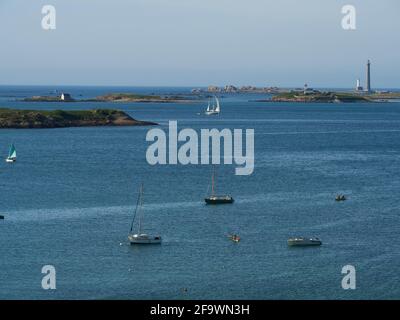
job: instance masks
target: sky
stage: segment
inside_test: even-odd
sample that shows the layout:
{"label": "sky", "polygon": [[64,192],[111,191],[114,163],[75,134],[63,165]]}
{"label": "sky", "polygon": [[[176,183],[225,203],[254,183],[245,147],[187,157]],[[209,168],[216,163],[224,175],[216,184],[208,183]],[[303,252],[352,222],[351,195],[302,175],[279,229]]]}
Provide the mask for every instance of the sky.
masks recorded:
{"label": "sky", "polygon": [[[400,88],[400,44],[398,40],[400,28],[400,0],[302,0],[108,0],[0,0],[0,85],[85,85],[170,86],[244,85],[298,87],[306,83],[311,87],[334,87],[341,88],[354,87],[358,77],[365,86],[365,66],[368,59],[372,62],[372,86],[376,88]],[[53,5],[56,9],[56,30],[46,30],[42,29],[42,9],[43,5]],[[342,25],[342,7],[349,4],[356,8],[356,30],[343,30]]]}

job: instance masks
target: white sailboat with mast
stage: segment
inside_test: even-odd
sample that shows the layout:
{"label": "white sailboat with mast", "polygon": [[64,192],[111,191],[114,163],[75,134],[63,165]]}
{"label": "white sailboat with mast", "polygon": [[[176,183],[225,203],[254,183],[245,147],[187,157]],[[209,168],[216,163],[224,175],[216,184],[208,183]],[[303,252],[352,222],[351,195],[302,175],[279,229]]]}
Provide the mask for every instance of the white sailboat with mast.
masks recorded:
{"label": "white sailboat with mast", "polygon": [[214,97],[215,101],[212,106],[210,106],[210,102],[209,100],[208,106],[205,112],[206,115],[217,115],[221,112],[219,99],[215,96]]}
{"label": "white sailboat with mast", "polygon": [[[143,185],[142,183],[139,193],[136,207],[134,216],[131,225],[130,232],[128,236],[128,240],[129,240],[131,245],[138,244],[161,244],[162,240],[161,236],[157,235],[158,236],[152,236],[147,234],[143,232],[143,222],[142,224],[143,216],[143,212],[142,208],[143,204]],[[133,229],[135,222],[137,215],[138,217],[138,228],[136,233],[133,233]]]}
{"label": "white sailboat with mast", "polygon": [[17,158],[17,155],[16,150],[14,145],[13,143],[10,147],[8,156],[5,160],[6,162],[11,163],[16,162]]}

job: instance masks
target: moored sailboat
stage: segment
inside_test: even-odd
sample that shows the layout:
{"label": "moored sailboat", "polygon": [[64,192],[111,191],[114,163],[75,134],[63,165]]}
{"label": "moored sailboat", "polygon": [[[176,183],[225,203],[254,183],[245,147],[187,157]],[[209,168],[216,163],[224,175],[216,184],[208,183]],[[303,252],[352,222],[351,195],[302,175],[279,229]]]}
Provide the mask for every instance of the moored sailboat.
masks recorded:
{"label": "moored sailboat", "polygon": [[[143,218],[143,212],[142,208],[143,204],[143,185],[142,183],[139,193],[136,207],[134,216],[131,225],[130,232],[128,236],[128,240],[129,240],[131,245],[136,244],[161,244],[162,240],[161,236],[157,235],[158,236],[152,236],[143,232],[143,226],[142,222]],[[136,217],[138,215],[138,229],[136,233],[133,233],[133,229]]]}
{"label": "moored sailboat", "polygon": [[16,162],[17,158],[17,155],[16,150],[14,145],[12,144],[10,147],[8,156],[5,160],[6,162],[11,163]]}
{"label": "moored sailboat", "polygon": [[233,197],[229,195],[216,195],[215,190],[215,168],[213,167],[212,177],[211,190],[211,195],[205,198],[205,199],[206,204],[224,204],[233,203],[234,201]]}

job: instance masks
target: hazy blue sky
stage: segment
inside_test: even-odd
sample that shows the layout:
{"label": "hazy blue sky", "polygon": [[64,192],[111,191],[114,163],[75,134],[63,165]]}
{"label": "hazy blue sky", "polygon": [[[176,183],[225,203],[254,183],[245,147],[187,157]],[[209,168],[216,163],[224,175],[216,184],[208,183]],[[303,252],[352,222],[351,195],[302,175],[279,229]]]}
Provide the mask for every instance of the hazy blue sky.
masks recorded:
{"label": "hazy blue sky", "polygon": [[[396,0],[302,0],[245,0],[45,0],[0,0],[0,84],[74,84],[97,85],[171,85],[196,86],[212,84],[299,86],[306,82],[315,87],[353,87],[358,76],[365,83],[365,63],[368,58],[372,60],[373,87],[400,87],[400,45],[399,41],[400,23],[400,1]],[[57,10],[57,30],[45,31],[41,28],[41,7],[46,4],[53,4]],[[346,31],[341,28],[341,7],[346,4],[353,4],[357,10],[357,30]]]}

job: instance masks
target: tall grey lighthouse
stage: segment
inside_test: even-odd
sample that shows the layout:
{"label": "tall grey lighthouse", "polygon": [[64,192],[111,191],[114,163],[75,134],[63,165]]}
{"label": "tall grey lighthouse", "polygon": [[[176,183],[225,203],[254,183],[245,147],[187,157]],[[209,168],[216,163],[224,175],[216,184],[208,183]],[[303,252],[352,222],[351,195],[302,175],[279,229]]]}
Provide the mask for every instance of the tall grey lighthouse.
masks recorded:
{"label": "tall grey lighthouse", "polygon": [[371,63],[370,60],[368,60],[367,65],[366,83],[366,92],[371,92],[371,84],[370,71],[370,67]]}

